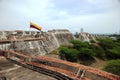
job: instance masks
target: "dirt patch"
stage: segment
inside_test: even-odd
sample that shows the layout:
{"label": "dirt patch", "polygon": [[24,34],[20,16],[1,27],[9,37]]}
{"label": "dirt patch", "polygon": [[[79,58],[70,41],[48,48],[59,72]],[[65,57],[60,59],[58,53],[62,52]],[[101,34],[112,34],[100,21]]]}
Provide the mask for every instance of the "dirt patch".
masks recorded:
{"label": "dirt patch", "polygon": [[90,66],[98,69],[102,69],[106,63],[106,60],[102,60],[98,58],[95,58],[95,62],[88,66]]}
{"label": "dirt patch", "polygon": [[1,58],[0,61],[0,70],[4,70],[12,68],[16,65],[12,63],[4,58]]}

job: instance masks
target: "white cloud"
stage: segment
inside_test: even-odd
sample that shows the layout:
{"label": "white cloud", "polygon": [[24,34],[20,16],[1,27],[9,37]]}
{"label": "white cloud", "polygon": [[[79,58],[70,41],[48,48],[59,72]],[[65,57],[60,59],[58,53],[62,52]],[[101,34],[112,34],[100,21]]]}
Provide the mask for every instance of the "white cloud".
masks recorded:
{"label": "white cloud", "polygon": [[109,7],[120,6],[119,0],[87,0],[89,3],[103,7],[106,7],[104,8]]}
{"label": "white cloud", "polygon": [[[69,4],[69,0],[68,1],[66,0],[64,5],[63,6],[64,0],[61,0],[57,1],[57,4],[53,1],[55,0],[2,0],[2,2],[0,2],[0,19],[1,17],[0,26],[0,30],[11,30],[18,29],[29,30],[29,21],[32,21],[42,26],[43,28],[43,30],[47,30],[55,28],[65,28],[70,30],[74,32],[76,31],[80,31],[81,26],[82,27],[86,30],[84,31],[93,32],[115,32],[115,30],[119,28],[120,24],[119,25],[120,17],[120,2],[117,1],[119,0],[84,0],[86,1],[80,0],[75,0],[75,2],[74,4],[73,2],[74,0],[72,0]],[[59,3],[60,2],[63,5],[60,5]],[[57,6],[58,4],[59,4],[59,6]],[[7,27],[2,27],[5,26]],[[76,4],[77,2],[77,6]]]}
{"label": "white cloud", "polygon": [[[22,26],[26,26],[26,24],[24,25],[22,24],[24,23],[27,21],[27,22],[32,21],[36,21],[38,22],[42,20],[46,20],[47,17],[49,17],[45,15],[49,14],[49,8],[54,6],[52,4],[50,1],[51,0],[42,0],[44,1],[38,0],[33,1],[35,0],[19,0],[21,1],[17,0],[10,0],[12,1],[3,0],[3,2],[0,2],[0,12],[1,10],[0,15],[1,20],[0,25],[1,30],[2,28],[5,29],[1,26],[16,26],[16,30],[18,25],[20,26],[23,25]],[[27,26],[29,24],[28,22]]]}
{"label": "white cloud", "polygon": [[60,11],[59,14],[63,16],[68,14],[67,13],[66,11],[65,11]]}

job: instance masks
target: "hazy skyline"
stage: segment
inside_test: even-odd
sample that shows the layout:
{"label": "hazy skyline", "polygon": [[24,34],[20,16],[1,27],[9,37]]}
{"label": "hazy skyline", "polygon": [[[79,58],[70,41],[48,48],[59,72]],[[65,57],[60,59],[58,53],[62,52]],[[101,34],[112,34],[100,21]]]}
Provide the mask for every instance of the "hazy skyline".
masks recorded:
{"label": "hazy skyline", "polygon": [[31,21],[39,25],[43,28],[43,31],[45,31],[53,29],[68,29],[72,32],[79,32],[81,28],[83,28],[85,32],[94,33],[112,33],[119,32],[120,28],[120,0],[0,0],[0,30],[36,30],[34,29],[30,29],[29,26],[29,22]]}

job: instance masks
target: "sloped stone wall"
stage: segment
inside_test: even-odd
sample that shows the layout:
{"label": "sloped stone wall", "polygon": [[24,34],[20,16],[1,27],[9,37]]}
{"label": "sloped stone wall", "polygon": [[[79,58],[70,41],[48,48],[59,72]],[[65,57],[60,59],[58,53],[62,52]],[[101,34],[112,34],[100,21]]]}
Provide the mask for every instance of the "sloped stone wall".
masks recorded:
{"label": "sloped stone wall", "polygon": [[92,40],[96,41],[96,38],[105,38],[109,36],[102,35],[98,34],[100,35],[96,34],[90,34],[85,32],[81,32],[80,34],[79,32],[79,35],[78,39],[82,41],[85,41],[90,42],[90,40]]}
{"label": "sloped stone wall", "polygon": [[71,33],[67,30],[51,30],[53,31],[49,31],[47,32],[51,33],[59,45],[69,45],[69,41],[72,40],[73,40],[73,38],[72,33]]}
{"label": "sloped stone wall", "polygon": [[[8,43],[0,44],[0,49],[5,50],[13,50],[24,53],[31,56],[42,55],[44,55],[54,50],[59,47],[61,46],[59,45],[64,45],[69,44],[69,41],[73,39],[73,37],[71,33],[67,30],[53,30],[46,32],[42,32],[26,31],[0,31],[0,40],[11,40],[11,43]],[[12,42],[12,40],[20,40],[25,39],[28,38],[42,38],[44,39],[33,41],[17,41]]]}

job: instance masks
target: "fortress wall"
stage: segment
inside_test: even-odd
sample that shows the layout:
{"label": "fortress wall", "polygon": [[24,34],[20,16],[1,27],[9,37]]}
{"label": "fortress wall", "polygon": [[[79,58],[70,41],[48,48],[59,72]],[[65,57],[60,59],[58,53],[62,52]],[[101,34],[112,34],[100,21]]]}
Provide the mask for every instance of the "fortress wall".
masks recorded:
{"label": "fortress wall", "polygon": [[57,43],[59,43],[59,45],[69,45],[69,41],[72,40],[73,40],[73,38],[72,33],[71,33],[67,30],[53,30],[51,31],[47,31],[50,33],[56,38]]}
{"label": "fortress wall", "polygon": [[[11,43],[6,43],[0,44],[0,49],[5,50],[14,50],[19,52],[26,53],[24,54],[28,53],[27,55],[33,56],[40,55],[44,55],[56,49],[62,45],[69,44],[69,40],[72,40],[73,38],[72,34],[67,30],[52,30],[47,32],[43,32],[27,31],[0,31],[0,40],[11,40]],[[20,41],[12,42],[12,40],[19,40],[26,39],[29,38],[27,39],[32,38],[42,38],[44,39],[33,41]]]}
{"label": "fortress wall", "polygon": [[108,36],[97,34],[90,34],[85,32],[81,32],[80,34],[79,32],[79,35],[78,39],[82,41],[85,41],[90,42],[90,40],[92,40],[96,41],[96,38],[107,38]]}

